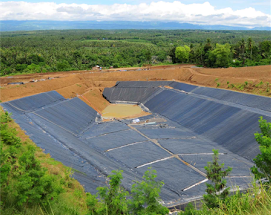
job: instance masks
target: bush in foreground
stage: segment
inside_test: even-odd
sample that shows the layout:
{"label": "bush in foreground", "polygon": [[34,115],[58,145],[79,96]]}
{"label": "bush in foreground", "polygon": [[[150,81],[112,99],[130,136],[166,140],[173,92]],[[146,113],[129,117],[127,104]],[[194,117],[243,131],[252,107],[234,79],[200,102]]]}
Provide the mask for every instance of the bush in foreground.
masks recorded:
{"label": "bush in foreground", "polygon": [[255,159],[254,160],[256,166],[252,167],[251,170],[253,174],[254,174],[256,179],[260,179],[264,178],[265,179],[270,183],[271,183],[271,125],[270,121],[269,123],[265,120],[263,120],[263,117],[260,117],[259,122],[261,133],[255,133],[255,138],[259,145],[259,148],[261,153],[257,155]]}
{"label": "bush in foreground", "polygon": [[229,187],[225,189],[227,183],[225,177],[229,175],[232,169],[232,168],[229,167],[225,170],[223,170],[224,166],[224,164],[219,165],[219,159],[218,150],[213,149],[213,160],[212,162],[208,162],[208,165],[204,168],[207,172],[207,178],[213,183],[211,184],[205,184],[207,185],[207,189],[206,190],[207,194],[203,196],[204,198],[205,203],[208,207],[209,208],[214,208],[219,206],[219,201],[225,201],[225,200],[229,193]]}
{"label": "bush in foreground", "polygon": [[[155,180],[156,176],[156,171],[150,169],[145,172],[142,182],[136,182],[132,185],[131,194],[130,194],[121,187],[122,171],[112,171],[113,174],[108,176],[110,179],[109,183],[110,187],[101,187],[97,188],[99,194],[95,196],[89,194],[87,203],[89,208],[89,214],[93,215],[97,215],[99,214],[103,215],[110,214],[115,215],[120,214],[155,215],[159,214],[162,215],[168,214],[169,210],[163,206],[159,203],[160,199],[159,195],[164,182],[158,182]],[[98,195],[101,201],[99,202],[97,199]]]}

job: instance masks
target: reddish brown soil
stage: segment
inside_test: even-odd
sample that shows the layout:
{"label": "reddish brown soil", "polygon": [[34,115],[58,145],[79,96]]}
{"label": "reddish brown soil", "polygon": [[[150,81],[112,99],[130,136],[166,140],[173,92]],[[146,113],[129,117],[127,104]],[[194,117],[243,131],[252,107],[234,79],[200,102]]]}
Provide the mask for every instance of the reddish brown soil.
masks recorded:
{"label": "reddish brown soil", "polygon": [[[197,85],[222,88],[263,95],[267,96],[271,96],[271,90],[268,90],[268,86],[267,82],[271,84],[271,66],[261,66],[237,68],[218,69],[200,68],[191,68],[191,65],[175,65],[173,66],[156,66],[148,68],[140,68],[141,70],[137,71],[138,68],[126,68],[131,71],[114,71],[117,69],[107,70],[102,72],[84,71],[61,72],[45,74],[34,74],[15,76],[12,78],[4,77],[0,78],[1,84],[1,89],[0,100],[3,102],[48,91],[55,90],[61,94],[66,98],[71,98],[77,96],[98,111],[102,111],[109,103],[103,98],[102,93],[104,88],[114,86],[117,81],[134,81],[169,80],[173,80]],[[22,81],[27,82],[33,79],[45,79],[47,80],[34,83],[27,83],[23,85],[5,85],[8,83]],[[48,77],[59,77],[49,81]],[[248,82],[243,88],[244,82]],[[122,68],[117,70],[126,70]],[[261,82],[262,80],[262,84],[258,85]]]}
{"label": "reddish brown soil", "polygon": [[110,104],[105,98],[104,100],[102,93],[104,88],[91,88],[85,93],[81,96],[79,96],[79,98],[92,107],[101,114],[102,110]]}

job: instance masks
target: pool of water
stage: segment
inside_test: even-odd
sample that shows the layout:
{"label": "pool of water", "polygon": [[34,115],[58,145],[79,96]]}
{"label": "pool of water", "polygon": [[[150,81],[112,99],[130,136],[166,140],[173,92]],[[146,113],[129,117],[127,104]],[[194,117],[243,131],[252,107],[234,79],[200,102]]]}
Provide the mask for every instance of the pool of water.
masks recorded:
{"label": "pool of water", "polygon": [[104,119],[123,118],[131,118],[138,117],[148,115],[151,113],[144,112],[141,108],[141,107],[137,105],[125,104],[111,104],[105,108],[102,112],[102,116]]}

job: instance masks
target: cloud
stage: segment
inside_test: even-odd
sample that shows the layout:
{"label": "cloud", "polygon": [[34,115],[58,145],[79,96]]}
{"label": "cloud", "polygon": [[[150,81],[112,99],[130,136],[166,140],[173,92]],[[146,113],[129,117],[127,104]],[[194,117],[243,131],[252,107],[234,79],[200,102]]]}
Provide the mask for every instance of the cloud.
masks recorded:
{"label": "cloud", "polygon": [[42,2],[38,3],[20,2],[14,2],[0,2],[0,20],[41,20],[76,21],[94,21],[92,20],[102,21],[171,21],[195,24],[218,25],[240,26],[249,27],[271,27],[271,15],[258,11],[251,7],[240,10],[234,10],[230,7],[221,9],[217,9],[208,2],[202,3],[184,4],[179,1],[169,2],[160,1],[158,2],[152,2],[148,4],[142,3],[136,5],[126,4],[100,5],[78,4],[64,4],[66,3],[57,4],[53,2]]}

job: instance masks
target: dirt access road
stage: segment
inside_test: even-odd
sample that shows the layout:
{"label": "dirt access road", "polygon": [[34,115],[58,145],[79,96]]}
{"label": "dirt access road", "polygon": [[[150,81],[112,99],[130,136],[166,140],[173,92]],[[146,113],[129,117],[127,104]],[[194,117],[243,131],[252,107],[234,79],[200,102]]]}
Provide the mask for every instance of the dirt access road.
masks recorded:
{"label": "dirt access road", "polygon": [[[98,71],[80,71],[62,72],[42,74],[33,74],[21,75],[10,77],[0,77],[1,89],[0,100],[3,102],[48,91],[55,90],[66,98],[72,98],[77,96],[98,111],[101,112],[109,103],[103,98],[102,93],[104,88],[114,86],[117,81],[143,81],[166,80],[173,80],[196,85],[221,88],[256,94],[267,96],[271,96],[269,83],[271,83],[271,65],[261,66],[237,68],[221,68],[217,69],[203,68],[194,68],[194,65],[183,65],[157,66],[146,68],[126,68]],[[8,82],[28,82],[22,85],[7,85]],[[36,82],[30,82],[32,79],[40,81]]]}

